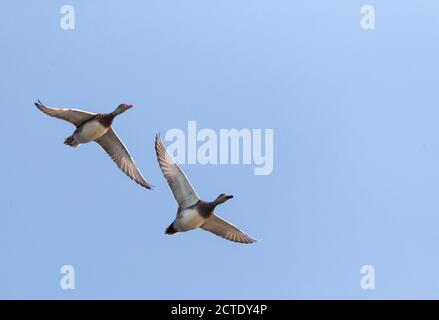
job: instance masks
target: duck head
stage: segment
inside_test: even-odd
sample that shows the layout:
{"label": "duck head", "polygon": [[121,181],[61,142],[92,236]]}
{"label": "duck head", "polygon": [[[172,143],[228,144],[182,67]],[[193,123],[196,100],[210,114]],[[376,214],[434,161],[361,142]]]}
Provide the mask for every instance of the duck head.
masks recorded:
{"label": "duck head", "polygon": [[222,204],[231,199],[235,197],[233,195],[229,195],[224,193],[222,194],[220,194],[215,201],[216,206],[217,205]]}
{"label": "duck head", "polygon": [[130,109],[134,106],[131,104],[120,104],[112,113],[113,116],[115,116],[119,115],[123,113],[129,109]]}

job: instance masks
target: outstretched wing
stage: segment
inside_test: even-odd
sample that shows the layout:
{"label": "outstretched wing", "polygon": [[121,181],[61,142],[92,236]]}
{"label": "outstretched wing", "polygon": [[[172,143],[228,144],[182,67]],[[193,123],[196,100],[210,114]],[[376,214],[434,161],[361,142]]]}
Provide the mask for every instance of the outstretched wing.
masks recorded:
{"label": "outstretched wing", "polygon": [[39,100],[34,104],[39,110],[50,116],[67,121],[73,124],[77,127],[81,126],[82,124],[96,116],[96,113],[93,113],[77,109],[57,108],[50,108],[42,104]]}
{"label": "outstretched wing", "polygon": [[95,141],[107,152],[107,153],[121,170],[129,177],[137,183],[142,186],[148,189],[151,189],[151,185],[145,180],[140,172],[136,166],[126,147],[118,137],[112,128],[110,128],[105,135]]}
{"label": "outstretched wing", "polygon": [[198,202],[199,198],[187,177],[173,158],[167,151],[159,135],[156,135],[155,148],[159,164],[162,171],[179,206],[184,209],[192,206]]}
{"label": "outstretched wing", "polygon": [[256,242],[257,241],[249,236],[232,224],[228,222],[214,214],[206,220],[204,224],[200,227],[204,230],[214,233],[214,234],[231,241],[240,243],[249,244]]}

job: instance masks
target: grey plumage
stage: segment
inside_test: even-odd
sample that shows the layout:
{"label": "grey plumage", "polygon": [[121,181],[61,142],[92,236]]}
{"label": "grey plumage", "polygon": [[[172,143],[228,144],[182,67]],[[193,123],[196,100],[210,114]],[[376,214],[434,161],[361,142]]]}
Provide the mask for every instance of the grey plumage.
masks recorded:
{"label": "grey plumage", "polygon": [[167,151],[161,140],[159,135],[157,135],[155,145],[156,152],[159,165],[179,206],[176,218],[172,224],[165,230],[166,234],[174,234],[179,232],[183,232],[199,228],[212,233],[230,241],[247,244],[256,242],[256,241],[234,225],[221,218],[215,214],[215,208],[219,205],[233,198],[234,197],[226,194],[221,194],[215,201],[207,202],[200,199],[183,171]]}

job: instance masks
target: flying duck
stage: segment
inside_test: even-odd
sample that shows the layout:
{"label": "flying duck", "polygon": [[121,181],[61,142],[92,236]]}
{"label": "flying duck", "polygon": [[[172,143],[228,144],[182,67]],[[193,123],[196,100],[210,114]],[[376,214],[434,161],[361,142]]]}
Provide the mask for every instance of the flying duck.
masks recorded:
{"label": "flying duck", "polygon": [[145,180],[135,164],[127,149],[123,143],[112,128],[112,124],[115,117],[123,113],[134,106],[127,104],[120,104],[113,112],[106,114],[98,114],[76,109],[56,108],[50,108],[44,105],[38,100],[35,104],[37,108],[46,114],[69,122],[76,126],[76,129],[72,135],[65,139],[65,144],[71,147],[78,147],[82,144],[95,141],[100,145],[124,173],[138,184],[150,190],[152,186]]}
{"label": "flying duck", "polygon": [[235,226],[216,215],[214,211],[217,206],[233,198],[233,196],[224,193],[218,196],[217,199],[211,202],[207,202],[200,199],[191,184],[186,175],[166,149],[159,135],[156,135],[155,148],[159,164],[162,171],[178,204],[177,217],[170,226],[164,232],[170,236],[179,232],[184,232],[198,228],[208,231],[216,235],[231,241],[248,244],[256,242],[257,241],[246,234]]}

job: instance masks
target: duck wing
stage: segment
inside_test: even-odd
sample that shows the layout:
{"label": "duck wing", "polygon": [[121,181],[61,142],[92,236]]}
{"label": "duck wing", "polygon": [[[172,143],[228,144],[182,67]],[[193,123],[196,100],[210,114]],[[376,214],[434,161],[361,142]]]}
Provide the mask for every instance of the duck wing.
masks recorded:
{"label": "duck wing", "polygon": [[252,238],[235,226],[225,220],[214,214],[210,217],[209,217],[201,227],[202,229],[210,232],[216,235],[231,241],[240,243],[249,244],[256,242],[256,240]]}
{"label": "duck wing", "polygon": [[77,109],[57,108],[50,108],[42,104],[39,100],[34,104],[39,110],[48,115],[53,117],[67,121],[73,124],[77,127],[81,126],[81,125],[95,117],[97,113],[93,113]]}
{"label": "duck wing", "polygon": [[142,186],[148,189],[151,189],[151,185],[146,181],[136,166],[126,147],[123,143],[119,138],[112,128],[110,128],[105,135],[96,140],[96,141],[106,152],[112,159],[121,170],[129,177],[137,183]]}
{"label": "duck wing", "polygon": [[166,149],[159,135],[157,135],[155,142],[155,148],[159,165],[163,173],[178,204],[182,208],[188,208],[194,205],[200,200],[197,194],[193,188],[191,184],[186,175]]}

